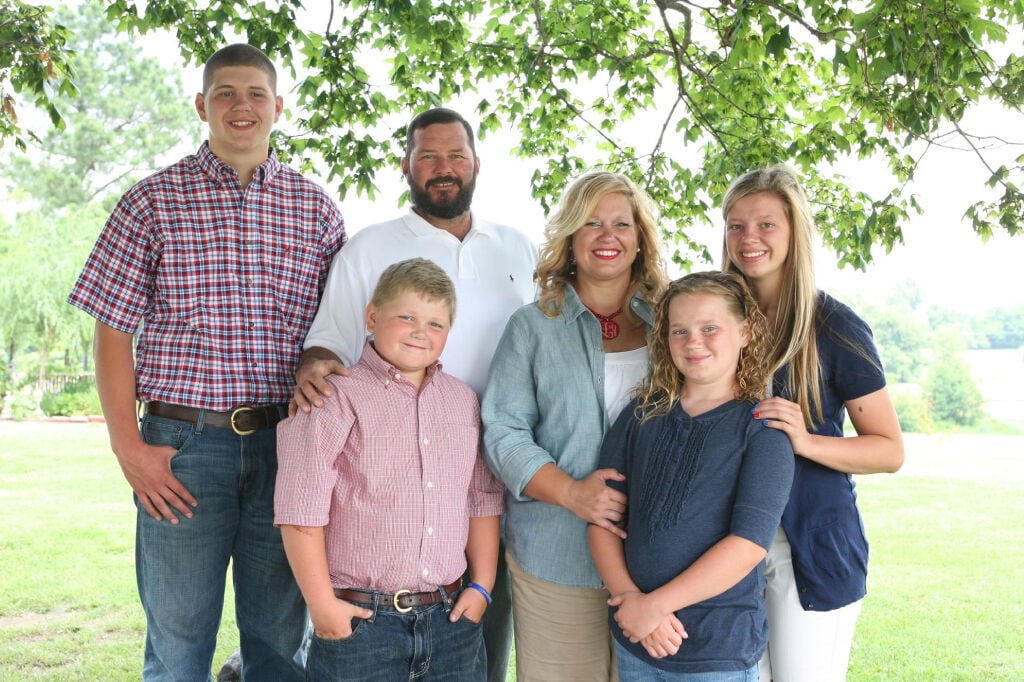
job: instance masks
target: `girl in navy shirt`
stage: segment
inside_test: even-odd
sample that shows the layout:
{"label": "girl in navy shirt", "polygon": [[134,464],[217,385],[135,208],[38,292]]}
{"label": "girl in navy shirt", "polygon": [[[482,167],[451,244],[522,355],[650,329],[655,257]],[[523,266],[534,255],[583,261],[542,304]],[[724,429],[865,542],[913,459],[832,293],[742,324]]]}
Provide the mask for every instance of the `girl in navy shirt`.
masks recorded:
{"label": "girl in navy shirt", "polygon": [[629,500],[624,524],[625,540],[596,524],[589,528],[591,549],[599,572],[612,596],[610,614],[620,680],[757,681],[757,664],[768,641],[762,564],[788,497],[793,471],[793,452],[785,435],[750,419],[754,404],[764,393],[769,375],[761,350],[766,334],[764,318],[739,275],[710,272],[688,275],[672,283],[656,305],[654,326],[650,336],[650,372],[636,399],[621,414],[604,439],[600,467],[612,467],[625,474],[625,481],[609,480],[607,484],[625,492]]}

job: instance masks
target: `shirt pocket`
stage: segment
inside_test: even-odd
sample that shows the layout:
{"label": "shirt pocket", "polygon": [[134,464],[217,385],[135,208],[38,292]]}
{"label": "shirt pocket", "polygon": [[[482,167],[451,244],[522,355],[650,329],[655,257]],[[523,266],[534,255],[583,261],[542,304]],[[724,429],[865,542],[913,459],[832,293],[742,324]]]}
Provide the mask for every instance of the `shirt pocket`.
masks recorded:
{"label": "shirt pocket", "polygon": [[316,246],[296,241],[283,241],[264,250],[265,275],[270,279],[270,286],[274,293],[274,302],[286,326],[296,340],[303,341],[316,313],[319,301],[319,283],[322,260],[320,249]]}

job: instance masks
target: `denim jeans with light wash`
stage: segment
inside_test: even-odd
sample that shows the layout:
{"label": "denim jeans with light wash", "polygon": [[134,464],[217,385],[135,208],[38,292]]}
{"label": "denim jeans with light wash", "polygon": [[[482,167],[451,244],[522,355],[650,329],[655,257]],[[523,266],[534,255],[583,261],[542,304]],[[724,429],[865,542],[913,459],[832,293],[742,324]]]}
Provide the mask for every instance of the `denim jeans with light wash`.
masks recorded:
{"label": "denim jeans with light wash", "polygon": [[391,606],[380,602],[369,619],[353,619],[353,634],[343,639],[323,639],[314,635],[309,645],[307,661],[307,681],[312,682],[363,682],[367,680],[416,680],[420,682],[485,682],[487,674],[486,654],[481,625],[463,617],[453,624],[448,620],[452,603],[447,601],[433,605],[414,608],[406,613],[399,613]]}
{"label": "denim jeans with light wash", "polygon": [[[747,670],[739,671],[721,671],[694,673],[678,673],[666,671],[655,667],[634,655],[616,640],[615,649],[620,682],[662,682],[758,682],[758,667],[756,663]],[[687,645],[684,640],[683,646]]]}
{"label": "denim jeans with light wash", "polygon": [[247,682],[301,680],[304,674],[293,658],[305,630],[306,610],[285,555],[279,529],[273,526],[273,500],[277,469],[275,429],[265,429],[243,437],[228,429],[204,427],[201,418],[198,424],[148,416],[142,417],[141,430],[145,442],[179,449],[170,462],[173,473],[198,501],[192,519],[180,518],[178,525],[153,520],[137,502],[136,564],[138,587],[147,622],[143,680],[164,681],[177,680],[192,682],[211,679],[212,661],[221,620],[227,567],[231,561],[244,678]]}

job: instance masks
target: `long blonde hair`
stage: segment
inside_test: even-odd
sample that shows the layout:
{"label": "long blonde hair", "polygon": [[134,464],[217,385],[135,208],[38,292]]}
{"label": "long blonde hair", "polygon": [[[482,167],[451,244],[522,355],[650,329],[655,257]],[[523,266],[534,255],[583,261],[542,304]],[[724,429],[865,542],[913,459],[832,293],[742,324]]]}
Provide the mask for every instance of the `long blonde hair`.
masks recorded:
{"label": "long blonde hair", "polygon": [[685,383],[685,378],[673,362],[668,340],[670,329],[669,310],[673,299],[688,294],[705,293],[721,297],[725,302],[728,310],[737,320],[748,324],[749,340],[746,346],[740,350],[736,371],[736,399],[754,401],[764,397],[771,372],[767,364],[766,345],[770,337],[765,318],[744,279],[739,274],[716,271],[689,274],[670,283],[654,306],[654,323],[648,338],[650,364],[647,378],[636,394],[639,400],[635,413],[641,421],[667,413],[679,398]]}
{"label": "long blonde hair", "polygon": [[[546,240],[540,251],[535,277],[539,290],[538,305],[547,316],[555,317],[561,312],[566,284],[571,284],[575,277],[576,265],[571,252],[572,237],[585,223],[601,199],[608,194],[621,193],[629,200],[638,233],[639,252],[632,266],[629,298],[639,290],[650,300],[663,288],[665,280],[664,268],[660,253],[657,223],[648,196],[634,182],[624,175],[605,171],[595,171],[579,177],[565,192],[558,207],[545,227]],[[628,305],[625,312],[628,318],[635,317]]]}
{"label": "long blonde hair", "polygon": [[[813,242],[815,227],[809,203],[794,171],[782,164],[746,173],[731,184],[722,201],[722,214],[726,220],[736,202],[745,197],[761,192],[771,192],[781,200],[791,227],[788,254],[783,265],[782,287],[775,319],[767,321],[772,331],[767,360],[773,374],[788,364],[789,368],[786,388],[789,398],[800,405],[805,423],[809,428],[823,420],[821,401],[819,356],[815,325],[818,295],[813,260]],[[729,253],[728,245],[723,243],[723,271],[740,272]]]}

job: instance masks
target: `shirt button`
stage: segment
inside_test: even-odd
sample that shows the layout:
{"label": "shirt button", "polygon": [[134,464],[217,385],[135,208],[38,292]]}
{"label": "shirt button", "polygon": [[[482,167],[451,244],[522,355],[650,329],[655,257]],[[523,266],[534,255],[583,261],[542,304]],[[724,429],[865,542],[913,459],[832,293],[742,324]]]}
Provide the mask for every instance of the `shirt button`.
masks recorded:
{"label": "shirt button", "polygon": [[427,569],[423,569],[422,573],[423,577],[427,577],[429,574],[429,570]]}
{"label": "shirt button", "polygon": [[430,526],[427,530],[427,534],[430,535],[434,534],[433,533],[433,528],[431,527]]}
{"label": "shirt button", "polygon": [[424,437],[422,442],[425,445],[429,444],[429,437]]}
{"label": "shirt button", "polygon": [[427,489],[431,489],[435,486],[434,485],[432,481],[428,481],[426,485]]}
{"label": "shirt button", "polygon": [[402,379],[402,375],[398,372],[397,371],[394,375],[394,379],[397,381],[399,381]]}

